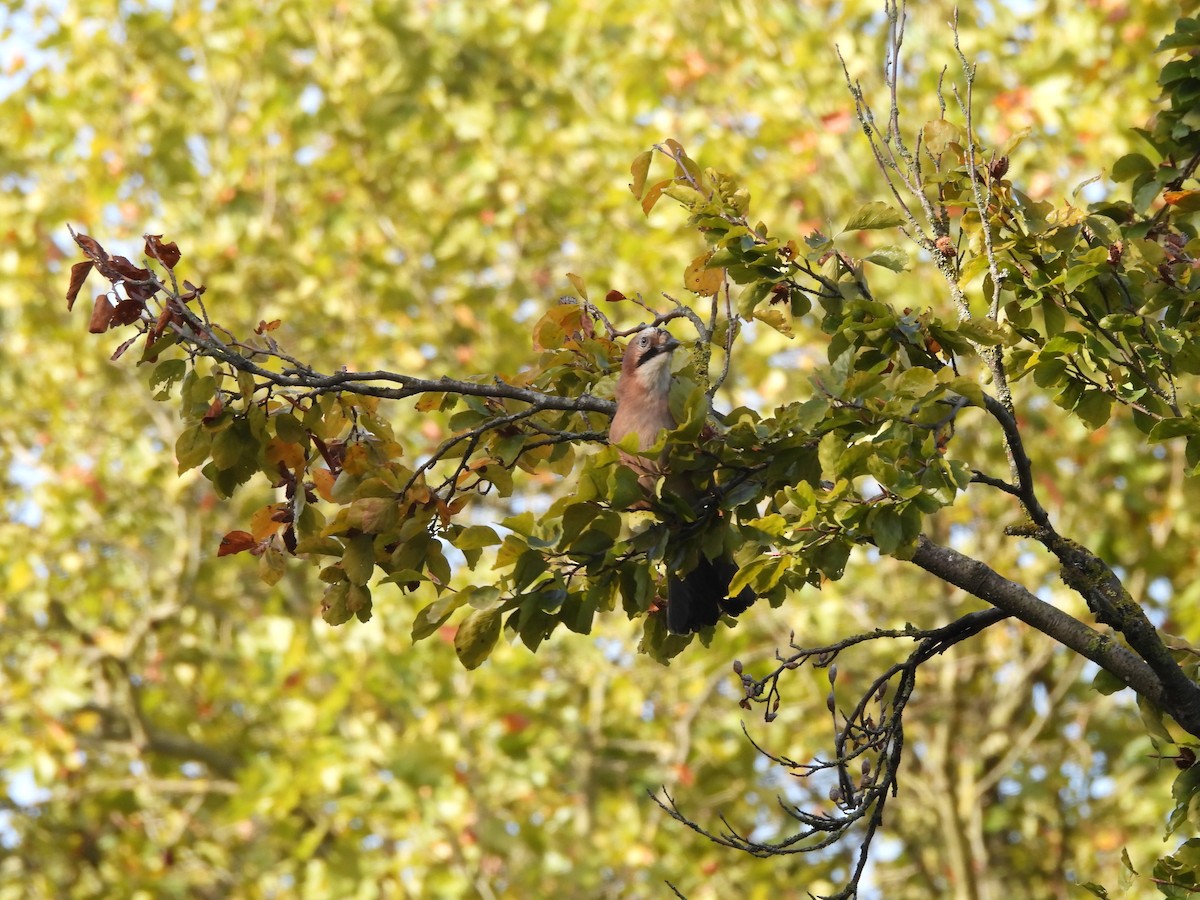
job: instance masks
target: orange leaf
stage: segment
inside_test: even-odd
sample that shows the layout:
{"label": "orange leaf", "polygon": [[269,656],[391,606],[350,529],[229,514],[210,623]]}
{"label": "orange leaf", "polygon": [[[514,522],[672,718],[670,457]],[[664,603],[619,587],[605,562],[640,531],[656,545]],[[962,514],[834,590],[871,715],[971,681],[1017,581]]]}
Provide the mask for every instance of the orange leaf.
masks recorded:
{"label": "orange leaf", "polygon": [[283,508],[284,504],[278,503],[265,506],[256,511],[252,516],[249,523],[253,538],[260,541],[277,532],[283,524],[275,518],[279,511]]}
{"label": "orange leaf", "polygon": [[304,449],[300,445],[282,440],[276,437],[271,439],[268,443],[265,454],[268,461],[274,464],[282,464],[287,468],[294,471],[303,468],[306,461]]}
{"label": "orange leaf", "polygon": [[351,475],[362,475],[367,471],[369,464],[367,447],[361,443],[352,443],[346,450],[342,467]]}
{"label": "orange leaf", "polygon": [[224,408],[223,399],[218,395],[212,402],[208,410],[202,418],[203,424],[210,424],[216,420],[220,416]]}
{"label": "orange leaf", "polygon": [[221,539],[217,555],[221,557],[238,553],[248,550],[255,546],[257,542],[251,533],[244,531],[236,530],[228,533]]}
{"label": "orange leaf", "polygon": [[1200,191],[1194,190],[1183,190],[1179,191],[1167,191],[1163,193],[1163,199],[1168,204],[1177,207],[1182,211],[1187,212],[1193,212],[1200,209]]}
{"label": "orange leaf", "polygon": [[659,199],[664,189],[672,184],[672,180],[668,179],[656,183],[648,190],[642,200],[642,206],[644,214],[648,215]]}
{"label": "orange leaf", "polygon": [[311,470],[311,474],[315,488],[320,497],[329,502],[333,502],[332,489],[336,478],[330,470],[321,468]]}

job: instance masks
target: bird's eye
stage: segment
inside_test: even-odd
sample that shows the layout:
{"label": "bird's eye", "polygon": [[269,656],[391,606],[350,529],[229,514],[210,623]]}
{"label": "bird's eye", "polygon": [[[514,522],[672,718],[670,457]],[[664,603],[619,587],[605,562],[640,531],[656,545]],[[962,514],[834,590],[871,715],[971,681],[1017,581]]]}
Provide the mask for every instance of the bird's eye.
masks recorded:
{"label": "bird's eye", "polygon": [[649,335],[642,335],[639,340],[639,342],[642,346],[646,346],[649,342]]}

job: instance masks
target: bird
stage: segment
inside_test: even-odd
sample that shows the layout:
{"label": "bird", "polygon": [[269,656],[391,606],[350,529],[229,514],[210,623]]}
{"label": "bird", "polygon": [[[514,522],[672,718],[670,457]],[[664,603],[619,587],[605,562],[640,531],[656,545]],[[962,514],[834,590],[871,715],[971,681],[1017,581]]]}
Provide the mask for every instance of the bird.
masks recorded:
{"label": "bird", "polygon": [[[642,329],[634,335],[625,351],[615,391],[616,410],[609,429],[609,442],[616,444],[635,433],[637,448],[644,449],[653,446],[661,431],[676,428],[676,423],[670,411],[669,398],[672,381],[671,359],[680,342],[664,329],[651,326]],[[717,559],[708,559],[702,551],[696,567],[684,574],[668,573],[667,629],[670,633],[685,635],[716,625],[722,614],[739,615],[757,599],[749,587],[743,588],[736,597],[728,597],[729,585],[738,568],[728,553]],[[618,450],[620,461],[637,473],[643,490],[652,498],[657,478],[669,471],[665,454],[657,458],[636,455]],[[712,497],[685,497],[698,512]]]}

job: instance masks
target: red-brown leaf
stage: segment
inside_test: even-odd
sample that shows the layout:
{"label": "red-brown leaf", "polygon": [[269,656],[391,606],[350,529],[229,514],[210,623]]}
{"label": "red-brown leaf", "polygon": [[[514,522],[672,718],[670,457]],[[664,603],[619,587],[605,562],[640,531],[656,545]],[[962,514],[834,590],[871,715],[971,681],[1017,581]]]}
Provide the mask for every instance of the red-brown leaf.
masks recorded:
{"label": "red-brown leaf", "polygon": [[151,272],[147,269],[138,266],[124,256],[115,256],[111,258],[111,268],[119,275],[124,278],[135,281],[143,281],[148,280],[151,276]]}
{"label": "red-brown leaf", "polygon": [[182,256],[175,242],[162,242],[162,235],[149,235],[145,236],[145,253],[148,257],[156,259],[169,269],[173,269]]}
{"label": "red-brown leaf", "polygon": [[141,336],[141,333],[139,332],[120,344],[110,357],[110,360],[116,360],[127,351],[132,344]]}
{"label": "red-brown leaf", "polygon": [[621,301],[626,299],[626,296],[618,290],[612,289],[606,294],[605,299],[608,302],[613,303]]}
{"label": "red-brown leaf", "polygon": [[244,531],[236,530],[228,533],[221,538],[217,556],[221,557],[246,551],[255,546],[257,542],[251,533]]}
{"label": "red-brown leaf", "polygon": [[83,251],[85,255],[97,262],[108,260],[108,255],[99,243],[89,236],[81,233],[75,233],[73,236],[77,244]]}
{"label": "red-brown leaf", "polygon": [[93,309],[89,323],[89,332],[95,334],[104,333],[108,328],[113,316],[114,309],[106,294],[102,293],[96,296]]}
{"label": "red-brown leaf", "polygon": [[221,396],[217,396],[212,402],[208,410],[202,419],[204,424],[210,424],[220,416],[224,407]]}
{"label": "red-brown leaf", "polygon": [[113,310],[110,324],[114,326],[121,326],[131,324],[140,318],[145,305],[142,300],[130,298],[119,302]]}
{"label": "red-brown leaf", "polygon": [[72,265],[70,284],[66,296],[68,311],[72,309],[78,294],[94,264],[91,260],[86,260]]}
{"label": "red-brown leaf", "polygon": [[159,316],[154,326],[150,329],[148,333],[151,337],[151,342],[158,339],[165,331],[168,324],[174,317],[174,310],[169,306],[165,306],[161,311]]}
{"label": "red-brown leaf", "polygon": [[143,303],[155,295],[159,289],[154,283],[135,283],[131,281],[126,281],[122,283],[124,288],[130,299]]}

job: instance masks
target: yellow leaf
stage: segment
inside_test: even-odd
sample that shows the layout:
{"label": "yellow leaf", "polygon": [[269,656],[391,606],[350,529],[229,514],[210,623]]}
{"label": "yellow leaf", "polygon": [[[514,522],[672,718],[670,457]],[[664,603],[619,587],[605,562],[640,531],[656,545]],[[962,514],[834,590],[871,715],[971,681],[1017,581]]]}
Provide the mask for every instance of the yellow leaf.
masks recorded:
{"label": "yellow leaf", "polygon": [[778,306],[758,307],[753,313],[753,317],[763,322],[780,333],[788,337],[793,337],[793,329],[792,316]]}
{"label": "yellow leaf", "polygon": [[636,198],[640,199],[644,190],[653,151],[646,151],[636,156],[631,166],[631,172],[634,180],[629,186],[631,191]]}
{"label": "yellow leaf", "polygon": [[415,405],[417,412],[428,412],[440,409],[442,403],[446,395],[442,392],[430,392],[422,395]]}
{"label": "yellow leaf", "polygon": [[687,289],[702,296],[711,296],[717,293],[723,284],[725,273],[723,268],[707,268],[707,264],[712,255],[711,251],[699,256],[692,260],[684,271],[684,284]]}
{"label": "yellow leaf", "polygon": [[368,450],[363,443],[353,443],[346,450],[343,461],[343,470],[350,475],[362,475],[369,469]]}
{"label": "yellow leaf", "polygon": [[584,279],[579,275],[572,273],[567,273],[566,277],[574,287],[577,293],[583,300],[587,301],[588,297]]}

